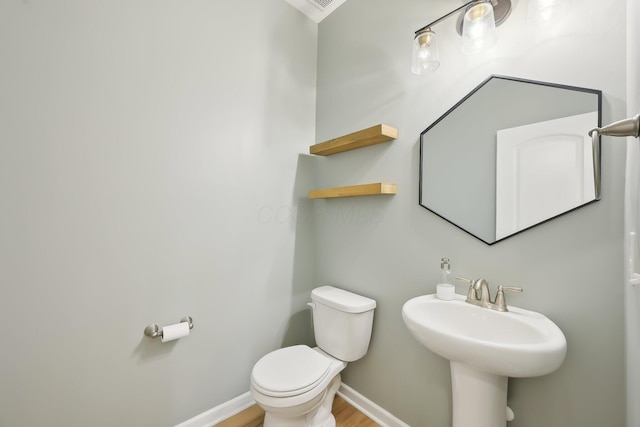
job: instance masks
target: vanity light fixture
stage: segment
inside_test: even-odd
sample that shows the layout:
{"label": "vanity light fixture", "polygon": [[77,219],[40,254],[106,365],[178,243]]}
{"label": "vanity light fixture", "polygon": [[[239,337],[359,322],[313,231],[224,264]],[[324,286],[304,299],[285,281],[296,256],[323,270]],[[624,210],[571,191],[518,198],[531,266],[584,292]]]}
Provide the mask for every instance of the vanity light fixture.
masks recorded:
{"label": "vanity light fixture", "polygon": [[527,10],[527,22],[529,25],[542,26],[555,24],[569,14],[572,0],[529,0]]}
{"label": "vanity light fixture", "polygon": [[413,43],[412,66],[412,72],[419,75],[436,70],[440,64],[438,52],[436,33],[432,30],[433,26],[459,12],[464,11],[464,15],[459,19],[458,30],[462,37],[462,53],[475,53],[483,51],[495,43],[497,39],[495,28],[507,19],[511,11],[511,0],[471,0],[416,31]]}

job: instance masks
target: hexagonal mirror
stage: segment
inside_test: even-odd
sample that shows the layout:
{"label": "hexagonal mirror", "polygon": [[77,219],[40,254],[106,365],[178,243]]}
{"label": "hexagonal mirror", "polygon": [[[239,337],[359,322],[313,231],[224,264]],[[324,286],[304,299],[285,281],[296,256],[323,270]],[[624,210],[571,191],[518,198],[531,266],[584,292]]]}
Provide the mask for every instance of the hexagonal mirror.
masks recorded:
{"label": "hexagonal mirror", "polygon": [[420,134],[420,180],[419,201],[420,205],[466,232],[490,245],[599,199],[599,138],[593,141],[587,132],[601,124],[601,91],[597,90],[500,76],[490,76]]}

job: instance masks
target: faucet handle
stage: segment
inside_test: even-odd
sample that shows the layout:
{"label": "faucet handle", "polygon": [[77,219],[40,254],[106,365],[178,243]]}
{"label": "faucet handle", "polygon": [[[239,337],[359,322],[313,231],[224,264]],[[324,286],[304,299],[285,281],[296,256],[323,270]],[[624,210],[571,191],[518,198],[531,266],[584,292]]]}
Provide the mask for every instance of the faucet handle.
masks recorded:
{"label": "faucet handle", "polygon": [[505,286],[499,285],[497,291],[494,303],[498,311],[502,311],[504,312],[508,311],[504,291],[518,292],[519,293],[523,292],[523,289],[518,287]]}
{"label": "faucet handle", "polygon": [[456,276],[456,280],[470,285],[473,284],[474,281],[470,279],[459,276]]}
{"label": "faucet handle", "polygon": [[523,288],[517,287],[505,286],[499,285],[498,287],[498,291],[502,290],[520,293],[523,292]]}
{"label": "faucet handle", "polygon": [[474,287],[475,280],[473,280],[459,276],[458,275],[455,279],[461,282],[465,283],[469,285],[469,289],[467,295],[467,301],[472,300],[478,300],[476,289]]}

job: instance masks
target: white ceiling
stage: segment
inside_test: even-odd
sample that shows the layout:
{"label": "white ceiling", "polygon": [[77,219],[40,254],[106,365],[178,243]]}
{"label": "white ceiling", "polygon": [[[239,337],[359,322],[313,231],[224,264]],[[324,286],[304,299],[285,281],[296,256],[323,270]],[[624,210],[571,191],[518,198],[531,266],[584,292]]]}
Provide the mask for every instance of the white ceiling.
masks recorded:
{"label": "white ceiling", "polygon": [[347,0],[284,0],[288,3],[316,22],[320,22],[321,21],[346,1]]}

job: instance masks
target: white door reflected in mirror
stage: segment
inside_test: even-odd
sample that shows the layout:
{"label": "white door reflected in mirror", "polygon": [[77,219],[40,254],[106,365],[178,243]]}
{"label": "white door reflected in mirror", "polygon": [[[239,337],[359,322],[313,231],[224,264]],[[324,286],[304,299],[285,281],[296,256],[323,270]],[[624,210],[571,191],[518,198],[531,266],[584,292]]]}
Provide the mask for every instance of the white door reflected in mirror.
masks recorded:
{"label": "white door reflected in mirror", "polygon": [[498,240],[554,217],[594,199],[595,195],[595,187],[593,177],[593,154],[591,138],[583,131],[592,123],[597,122],[598,112],[587,113],[510,128],[497,130],[496,171],[496,239]]}

